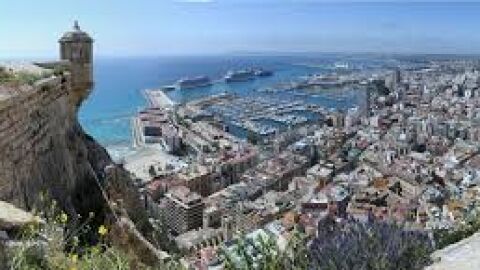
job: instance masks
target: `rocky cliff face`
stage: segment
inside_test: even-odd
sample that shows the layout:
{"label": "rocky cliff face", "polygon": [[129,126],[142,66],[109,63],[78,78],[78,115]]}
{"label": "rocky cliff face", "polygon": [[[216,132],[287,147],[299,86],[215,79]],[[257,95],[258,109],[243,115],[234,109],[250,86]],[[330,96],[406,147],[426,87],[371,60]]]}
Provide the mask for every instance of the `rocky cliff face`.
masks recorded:
{"label": "rocky cliff face", "polygon": [[72,89],[69,72],[38,81],[33,85],[0,85],[0,201],[6,201],[25,210],[30,210],[41,204],[41,196],[51,198],[75,220],[77,216],[88,217],[91,212],[95,212],[94,225],[109,223],[118,233],[111,236],[112,243],[120,243],[119,246],[149,264],[153,264],[161,259],[160,252],[147,241],[152,230],[138,190],[133,185],[129,173],[120,166],[114,164],[105,149],[90,136],[84,132],[77,119],[77,110],[82,101],[88,94],[88,89]]}
{"label": "rocky cliff face", "polygon": [[[0,200],[6,201],[24,209],[29,210],[36,206],[42,192],[57,201],[66,212],[75,217],[79,214],[85,216],[90,212],[94,212],[101,217],[105,212],[106,202],[99,187],[99,183],[103,185],[107,176],[105,169],[112,162],[107,152],[91,137],[84,132],[77,119],[78,89],[72,92],[69,73],[38,81],[35,85],[0,86]],[[128,175],[124,174],[121,179],[111,180],[128,181]]]}
{"label": "rocky cliff face", "polygon": [[3,86],[4,99],[0,104],[0,200],[8,201],[22,208],[29,210],[35,205],[39,198],[40,193],[45,193],[60,203],[66,211],[73,215],[80,214],[86,210],[100,210],[102,198],[98,190],[96,182],[101,174],[102,169],[110,160],[106,152],[84,133],[77,120],[76,113],[76,108],[72,108],[69,98],[71,91],[68,76],[57,76],[39,81],[33,86],[26,85],[16,86]]}

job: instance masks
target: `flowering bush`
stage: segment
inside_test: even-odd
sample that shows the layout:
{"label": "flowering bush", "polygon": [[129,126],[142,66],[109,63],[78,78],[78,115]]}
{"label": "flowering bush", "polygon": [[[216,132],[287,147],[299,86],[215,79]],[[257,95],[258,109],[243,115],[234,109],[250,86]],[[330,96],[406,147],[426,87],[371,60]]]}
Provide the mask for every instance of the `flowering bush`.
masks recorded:
{"label": "flowering bush", "polygon": [[99,243],[93,246],[79,246],[79,236],[89,230],[88,224],[88,220],[80,225],[72,227],[69,223],[70,218],[67,214],[58,210],[55,203],[54,203],[43,212],[37,214],[38,221],[24,229],[21,235],[19,245],[13,248],[9,257],[9,263],[10,269],[16,269],[21,270],[32,269],[87,270],[96,269],[100,270],[107,269],[130,269],[128,257],[123,254],[120,250],[107,245],[105,238],[108,232],[107,226],[103,225],[98,228],[98,233]]}

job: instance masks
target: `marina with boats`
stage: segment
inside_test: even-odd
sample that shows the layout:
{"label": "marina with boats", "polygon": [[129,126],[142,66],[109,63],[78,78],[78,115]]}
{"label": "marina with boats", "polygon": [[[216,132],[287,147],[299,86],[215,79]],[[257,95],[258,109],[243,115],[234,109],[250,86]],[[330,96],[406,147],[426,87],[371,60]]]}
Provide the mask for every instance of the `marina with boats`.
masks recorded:
{"label": "marina with boats", "polygon": [[[218,80],[212,80],[207,76],[200,76],[181,79],[171,86],[163,87],[155,91],[149,90],[145,91],[148,104],[152,107],[173,107],[174,103],[171,98],[172,89],[177,95],[184,90],[208,87],[208,91],[193,90],[189,95],[196,93],[197,98],[188,99],[175,106],[176,113],[196,119],[203,119],[208,121],[237,137],[245,139],[252,135],[267,141],[282,133],[302,126],[320,123],[326,118],[332,108],[342,110],[357,106],[362,99],[364,90],[361,86],[366,83],[363,77],[356,75],[331,73],[327,74],[310,74],[299,76],[289,81],[281,81],[258,84],[266,86],[240,91],[231,91],[243,85],[237,83],[273,76],[273,71],[261,68],[247,68],[229,72],[222,78]],[[346,69],[348,65],[345,64],[338,68]]]}
{"label": "marina with boats", "polygon": [[272,96],[268,98],[244,97],[234,95],[224,94],[225,95],[216,96],[211,99],[205,99],[200,102],[194,102],[185,104],[193,114],[209,117],[216,119],[227,127],[231,133],[238,137],[245,138],[249,133],[265,137],[267,137],[278,134],[289,129],[303,125],[307,123],[318,122],[323,119],[323,115],[327,113],[327,110],[320,106],[315,104],[309,104],[301,100],[282,100]]}

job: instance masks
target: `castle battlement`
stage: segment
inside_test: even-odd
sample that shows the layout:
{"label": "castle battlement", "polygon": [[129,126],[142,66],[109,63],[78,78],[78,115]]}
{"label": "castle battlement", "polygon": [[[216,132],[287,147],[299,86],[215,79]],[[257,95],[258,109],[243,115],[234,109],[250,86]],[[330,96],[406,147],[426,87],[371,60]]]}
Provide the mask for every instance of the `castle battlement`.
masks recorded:
{"label": "castle battlement", "polygon": [[60,60],[69,61],[70,65],[69,69],[72,74],[72,87],[75,89],[90,89],[93,85],[93,39],[85,32],[80,29],[77,21],[75,21],[73,30],[65,33],[59,40],[60,48]]}
{"label": "castle battlement", "polygon": [[88,95],[93,84],[92,65],[92,39],[75,24],[74,31],[65,33],[60,40],[60,61],[30,64],[22,63],[17,66],[13,63],[4,67],[11,79],[0,85],[0,154],[0,200],[12,202],[18,206],[29,208],[37,199],[38,191],[45,190],[60,201],[70,200],[67,194],[74,194],[79,186],[83,185],[85,179],[94,179],[95,175],[92,169],[97,167],[88,160],[88,143],[77,119],[78,107]]}

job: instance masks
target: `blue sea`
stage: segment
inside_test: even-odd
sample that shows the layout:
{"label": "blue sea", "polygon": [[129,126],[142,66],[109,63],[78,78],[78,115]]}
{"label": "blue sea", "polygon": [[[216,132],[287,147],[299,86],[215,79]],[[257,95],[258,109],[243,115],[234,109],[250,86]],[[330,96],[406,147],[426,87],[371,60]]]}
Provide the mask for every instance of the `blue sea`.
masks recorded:
{"label": "blue sea", "polygon": [[[245,96],[251,96],[255,94],[255,89],[274,86],[279,83],[295,80],[302,76],[327,72],[332,70],[335,63],[347,60],[350,66],[358,68],[375,68],[385,64],[385,60],[378,60],[356,56],[330,55],[302,56],[263,56],[259,55],[239,56],[224,56],[161,57],[139,58],[97,58],[94,65],[95,87],[89,98],[85,101],[80,110],[79,118],[84,129],[106,147],[114,158],[118,158],[131,151],[131,119],[139,110],[145,106],[145,101],[142,95],[142,90],[149,88],[158,88],[164,85],[172,84],[180,78],[201,75],[210,76],[213,80],[222,78],[229,70],[233,70],[251,67],[259,67],[274,71],[274,76],[234,84],[217,83],[211,87],[204,88],[172,91],[167,94],[176,102],[183,102],[226,91],[236,93]],[[355,106],[360,99],[353,90],[351,97],[340,102],[331,99],[329,93],[322,94],[307,98],[316,99],[316,103],[329,108],[346,108]]]}

